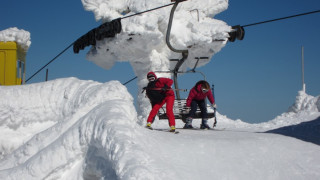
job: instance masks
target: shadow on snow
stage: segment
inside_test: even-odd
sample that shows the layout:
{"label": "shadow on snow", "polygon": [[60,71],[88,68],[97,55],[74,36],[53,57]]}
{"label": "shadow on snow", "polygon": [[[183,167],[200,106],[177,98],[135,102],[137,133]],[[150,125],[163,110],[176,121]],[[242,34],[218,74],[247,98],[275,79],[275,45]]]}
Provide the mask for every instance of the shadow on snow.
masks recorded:
{"label": "shadow on snow", "polygon": [[264,133],[272,133],[279,134],[296,138],[304,141],[313,143],[319,145],[320,145],[320,117],[319,117],[316,119],[311,121],[305,122],[300,123],[300,124],[282,127],[280,128],[267,131]]}

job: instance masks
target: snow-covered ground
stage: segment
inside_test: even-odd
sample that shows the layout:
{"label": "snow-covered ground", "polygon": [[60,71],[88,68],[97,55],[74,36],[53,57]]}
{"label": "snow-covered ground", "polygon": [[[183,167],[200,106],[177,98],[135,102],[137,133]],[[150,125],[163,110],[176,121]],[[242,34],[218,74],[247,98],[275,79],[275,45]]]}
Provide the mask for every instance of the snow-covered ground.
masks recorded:
{"label": "snow-covered ground", "polygon": [[[174,180],[213,179],[273,179],[283,180],[302,179],[315,180],[320,178],[320,124],[320,103],[319,96],[313,97],[302,92],[298,93],[296,100],[289,110],[269,122],[258,124],[249,124],[239,120],[231,120],[227,116],[217,113],[217,130],[184,130],[182,121],[177,120],[177,127],[180,133],[174,134],[162,131],[168,129],[168,122],[164,120],[156,120],[153,126],[156,130],[152,131],[144,128],[146,116],[150,110],[150,104],[142,93],[137,97],[138,105],[137,110],[133,103],[133,97],[121,83],[117,81],[102,83],[71,78],[65,78],[41,83],[18,86],[0,86],[0,179],[8,180],[57,179],[61,180],[102,179]],[[164,41],[170,8],[165,8],[152,14],[138,16],[122,21],[122,33],[113,39],[99,41],[88,53],[88,59],[107,69],[112,67],[116,61],[129,61],[138,77],[138,88],[144,87],[147,82],[145,75],[149,70],[167,70],[175,66],[167,59],[180,58],[180,54],[169,51]],[[200,4],[195,0],[188,0],[177,8],[171,35],[171,42],[176,47],[190,49],[189,56],[182,68],[186,69],[194,66],[194,57],[206,55],[210,58],[198,64],[203,66],[210,61],[212,56],[225,46],[230,28],[227,24],[211,17],[228,8],[228,0],[204,0]],[[121,16],[129,10],[127,15],[169,3],[161,0],[134,1],[118,0],[82,0],[85,9],[94,12],[97,20],[107,21]],[[11,28],[0,32],[0,41],[16,41],[27,50],[30,45],[30,35],[27,31]],[[198,128],[201,120],[195,120],[193,125]],[[215,37],[226,41],[214,41]],[[199,16],[192,9],[198,9]],[[214,120],[209,119],[211,125]]]}
{"label": "snow-covered ground", "polygon": [[[0,150],[1,154],[0,165],[0,179],[69,179],[149,179],[245,179],[300,179],[320,179],[320,173],[320,130],[320,121],[319,116],[320,102],[319,97],[313,97],[301,92],[297,95],[296,102],[289,108],[290,112],[286,112],[271,121],[259,124],[249,124],[239,120],[232,120],[218,113],[217,117],[218,121],[217,130],[190,130],[178,129],[180,134],[174,134],[162,131],[169,128],[166,120],[156,120],[154,124],[154,132],[143,127],[146,120],[139,120],[133,102],[133,98],[127,91],[126,87],[117,81],[102,83],[91,81],[85,81],[74,78],[66,78],[41,83],[19,86],[0,86]],[[177,119],[177,128],[183,128],[183,123]],[[194,120],[194,126],[199,127],[200,120]],[[211,118],[210,124],[214,123]]]}

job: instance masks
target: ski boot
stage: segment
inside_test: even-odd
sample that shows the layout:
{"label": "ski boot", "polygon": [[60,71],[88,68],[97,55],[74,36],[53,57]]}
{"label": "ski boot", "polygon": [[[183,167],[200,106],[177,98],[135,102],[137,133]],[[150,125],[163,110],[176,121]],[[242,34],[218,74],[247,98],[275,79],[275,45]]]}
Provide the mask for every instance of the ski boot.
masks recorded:
{"label": "ski boot", "polygon": [[184,129],[192,129],[193,128],[192,123],[192,119],[193,118],[189,117],[186,119],[186,123],[183,128]]}
{"label": "ski boot", "polygon": [[151,123],[149,121],[145,127],[148,129],[153,130],[152,126],[151,128]]}
{"label": "ski boot", "polygon": [[183,128],[184,129],[193,129],[193,126],[189,124],[185,124]]}
{"label": "ski boot", "polygon": [[210,129],[209,124],[208,126],[207,121],[208,120],[204,119],[202,121],[202,125],[201,123],[200,129]]}
{"label": "ski boot", "polygon": [[210,129],[209,125],[207,124],[201,124],[200,129]]}
{"label": "ski boot", "polygon": [[175,128],[176,130],[175,126],[170,126],[170,128],[169,132],[175,132]]}

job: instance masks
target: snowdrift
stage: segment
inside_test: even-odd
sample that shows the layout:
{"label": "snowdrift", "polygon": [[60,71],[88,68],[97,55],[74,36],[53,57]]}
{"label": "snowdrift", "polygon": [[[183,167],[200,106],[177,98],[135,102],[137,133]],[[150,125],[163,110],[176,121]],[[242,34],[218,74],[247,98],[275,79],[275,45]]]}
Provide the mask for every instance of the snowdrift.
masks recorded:
{"label": "snowdrift", "polygon": [[[138,161],[140,155],[146,157],[134,140],[138,139],[136,119],[137,115],[132,102],[132,97],[118,81],[113,81],[103,84],[90,81],[83,81],[73,78],[52,81],[45,83],[12,87],[1,87],[0,91],[2,95],[1,100],[1,139],[0,143],[2,156],[7,154],[0,163],[0,179],[60,179],[62,173],[69,169],[76,172],[73,179],[94,179],[102,174],[107,179],[126,179],[128,170],[132,176],[132,169],[139,175],[147,176],[147,168]],[[68,179],[68,172],[64,178]]]}
{"label": "snowdrift", "polygon": [[[125,179],[212,179],[282,179],[318,179],[320,175],[318,171],[320,167],[319,147],[314,139],[320,139],[320,133],[316,130],[319,126],[319,118],[314,124],[313,117],[319,117],[320,113],[314,108],[309,108],[295,112],[287,112],[270,122],[258,124],[249,124],[238,120],[234,121],[218,113],[218,128],[222,131],[196,131],[179,129],[181,133],[176,135],[161,131],[168,128],[167,121],[156,121],[154,125],[155,131],[148,130],[139,125],[132,97],[121,83],[117,81],[102,83],[91,81],[85,81],[74,78],[66,78],[42,83],[20,86],[0,87],[0,146],[1,157],[0,162],[0,179]],[[290,129],[280,129],[289,137],[273,134],[278,132],[272,130],[276,128],[284,128],[288,125],[294,125],[298,127],[300,133],[309,136],[301,141],[296,139],[294,135],[288,133]],[[302,102],[312,102],[319,105],[319,97],[302,96],[301,92],[294,107],[307,107],[296,104]],[[310,123],[316,127],[314,131],[306,133],[307,127],[301,122]],[[177,121],[177,128],[183,127],[182,121]],[[200,122],[195,121],[194,126],[199,127]],[[271,130],[270,133],[256,133]]]}

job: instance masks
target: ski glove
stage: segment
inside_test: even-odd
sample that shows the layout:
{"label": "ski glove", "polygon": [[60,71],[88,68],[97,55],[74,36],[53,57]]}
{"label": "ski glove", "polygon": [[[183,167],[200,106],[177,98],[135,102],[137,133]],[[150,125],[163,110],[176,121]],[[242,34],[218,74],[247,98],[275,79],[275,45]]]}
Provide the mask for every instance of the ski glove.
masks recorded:
{"label": "ski glove", "polygon": [[184,106],[184,108],[183,109],[186,114],[188,114],[191,109],[190,107]]}
{"label": "ski glove", "polygon": [[212,105],[213,108],[217,108],[217,106],[215,103],[213,104]]}
{"label": "ski glove", "polygon": [[162,91],[166,91],[170,88],[166,85],[165,84],[163,88],[161,88]]}

